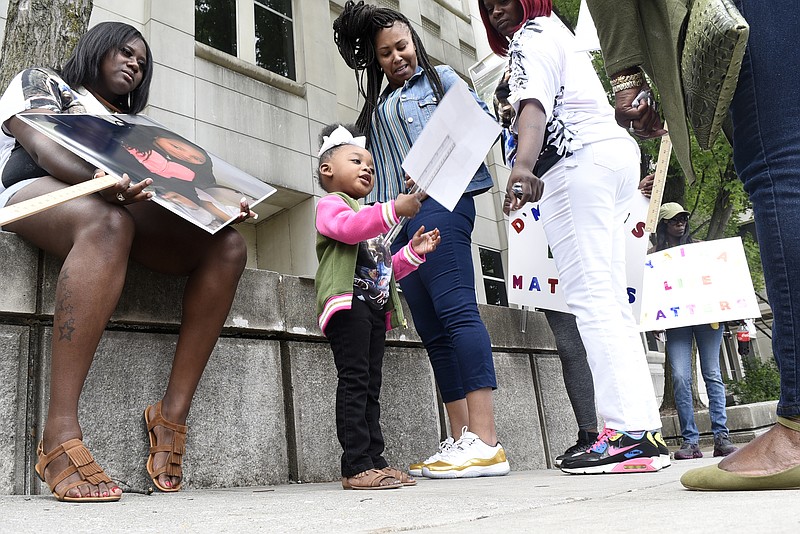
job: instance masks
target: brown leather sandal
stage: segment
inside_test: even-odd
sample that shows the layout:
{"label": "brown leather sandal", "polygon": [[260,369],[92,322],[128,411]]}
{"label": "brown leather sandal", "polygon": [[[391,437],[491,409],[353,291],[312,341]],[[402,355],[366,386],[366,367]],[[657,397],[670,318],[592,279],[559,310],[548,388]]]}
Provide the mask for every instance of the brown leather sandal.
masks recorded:
{"label": "brown leather sandal", "polygon": [[[164,419],[161,410],[161,400],[153,406],[148,406],[144,412],[144,417],[147,427],[150,446],[147,464],[147,471],[156,487],[163,492],[174,492],[179,491],[182,485],[182,457],[185,452],[185,444],[188,427]],[[158,445],[154,430],[155,426],[161,426],[173,431],[172,439],[169,444]],[[172,477],[181,477],[181,481],[173,487],[166,487],[159,484],[158,477],[162,474]],[[169,453],[166,463],[158,469],[154,469],[154,455],[161,452]],[[152,419],[148,416],[151,408],[154,408],[155,413]]]}
{"label": "brown leather sandal", "polygon": [[[42,481],[46,483],[58,501],[67,502],[112,502],[120,500],[121,495],[74,497],[66,494],[72,489],[82,485],[98,485],[105,482],[111,491],[118,488],[96,462],[88,450],[80,439],[71,439],[61,444],[46,455],[43,451],[43,442],[40,442],[37,448],[37,454],[38,460],[35,466],[35,472]],[[51,461],[65,453],[69,459],[69,466],[49,482],[45,481],[45,472]],[[81,480],[70,483],[57,492],[56,489],[61,482],[76,473],[80,476]]]}
{"label": "brown leather sandal", "polygon": [[342,483],[343,489],[364,490],[377,490],[401,488],[402,484],[399,480],[381,470],[371,469],[357,474],[350,477],[342,477]]}
{"label": "brown leather sandal", "polygon": [[393,467],[387,466],[381,470],[388,475],[400,481],[403,486],[413,486],[417,484],[417,480],[409,474]]}

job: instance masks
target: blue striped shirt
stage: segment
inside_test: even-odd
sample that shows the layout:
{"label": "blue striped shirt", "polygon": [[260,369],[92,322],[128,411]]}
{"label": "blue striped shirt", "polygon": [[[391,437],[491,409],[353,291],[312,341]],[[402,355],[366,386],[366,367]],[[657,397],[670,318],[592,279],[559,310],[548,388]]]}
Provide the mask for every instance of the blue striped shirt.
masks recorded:
{"label": "blue striped shirt", "polygon": [[405,182],[405,172],[402,168],[402,162],[409,151],[412,143],[407,127],[401,103],[402,88],[398,88],[387,95],[377,105],[373,119],[370,125],[370,151],[373,157],[376,177],[375,186],[370,194],[365,198],[365,203],[384,202],[394,199],[400,194],[406,191]]}

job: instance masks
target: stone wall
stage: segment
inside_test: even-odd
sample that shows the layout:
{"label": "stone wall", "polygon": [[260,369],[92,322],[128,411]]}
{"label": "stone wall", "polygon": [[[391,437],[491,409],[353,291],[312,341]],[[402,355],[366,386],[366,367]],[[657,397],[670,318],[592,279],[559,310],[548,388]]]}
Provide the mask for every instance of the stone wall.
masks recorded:
{"label": "stone wall", "polygon": [[[334,405],[336,375],[330,350],[315,321],[313,280],[249,268],[242,278],[231,313],[196,394],[190,416],[185,472],[186,487],[229,487],[332,480],[338,478],[340,449],[335,434]],[[80,416],[86,444],[111,477],[139,490],[151,485],[145,469],[148,444],[142,416],[145,407],[159,399],[165,388],[177,335],[183,280],[154,274],[132,265],[123,295],[101,341],[81,399]],[[40,253],[13,234],[0,232],[0,374],[0,472],[0,493],[47,493],[33,472],[36,445],[41,436],[48,399],[50,342],[55,282],[61,263]],[[576,428],[563,384],[554,342],[542,314],[492,306],[480,306],[492,339],[499,387],[495,397],[498,432],[514,469],[548,468],[553,452],[560,452],[573,442]],[[389,462],[402,466],[430,455],[442,437],[445,423],[429,363],[412,324],[388,334],[382,397],[383,421]]]}

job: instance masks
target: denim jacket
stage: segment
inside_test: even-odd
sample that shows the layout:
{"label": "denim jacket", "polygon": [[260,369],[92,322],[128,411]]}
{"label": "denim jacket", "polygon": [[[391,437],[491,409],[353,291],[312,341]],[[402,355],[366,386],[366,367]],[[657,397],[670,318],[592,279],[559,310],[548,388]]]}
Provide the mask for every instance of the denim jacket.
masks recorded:
{"label": "denim jacket", "polygon": [[[403,112],[406,122],[405,126],[409,134],[412,144],[416,141],[430,118],[437,104],[437,100],[433,88],[419,65],[415,73],[404,85],[400,90],[402,91],[401,97]],[[465,193],[475,195],[489,190],[493,184],[492,178],[485,164],[482,163],[466,189]],[[441,65],[435,67],[440,77],[445,92],[460,79],[451,66]],[[471,93],[486,113],[492,116],[487,106],[470,87]],[[390,90],[387,88],[378,100],[383,100]]]}

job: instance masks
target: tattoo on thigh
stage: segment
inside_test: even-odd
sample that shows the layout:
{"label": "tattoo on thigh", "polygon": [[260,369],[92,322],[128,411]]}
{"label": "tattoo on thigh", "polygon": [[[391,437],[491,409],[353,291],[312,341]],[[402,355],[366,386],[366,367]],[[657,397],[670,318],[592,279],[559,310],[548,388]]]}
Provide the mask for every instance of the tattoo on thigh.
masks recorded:
{"label": "tattoo on thigh", "polygon": [[66,283],[69,279],[69,274],[67,270],[61,272],[60,283],[60,287],[61,291],[56,306],[56,313],[63,321],[58,325],[59,335],[59,340],[71,341],[75,329],[74,325],[75,321],[73,314],[74,308],[70,302],[71,294]]}

